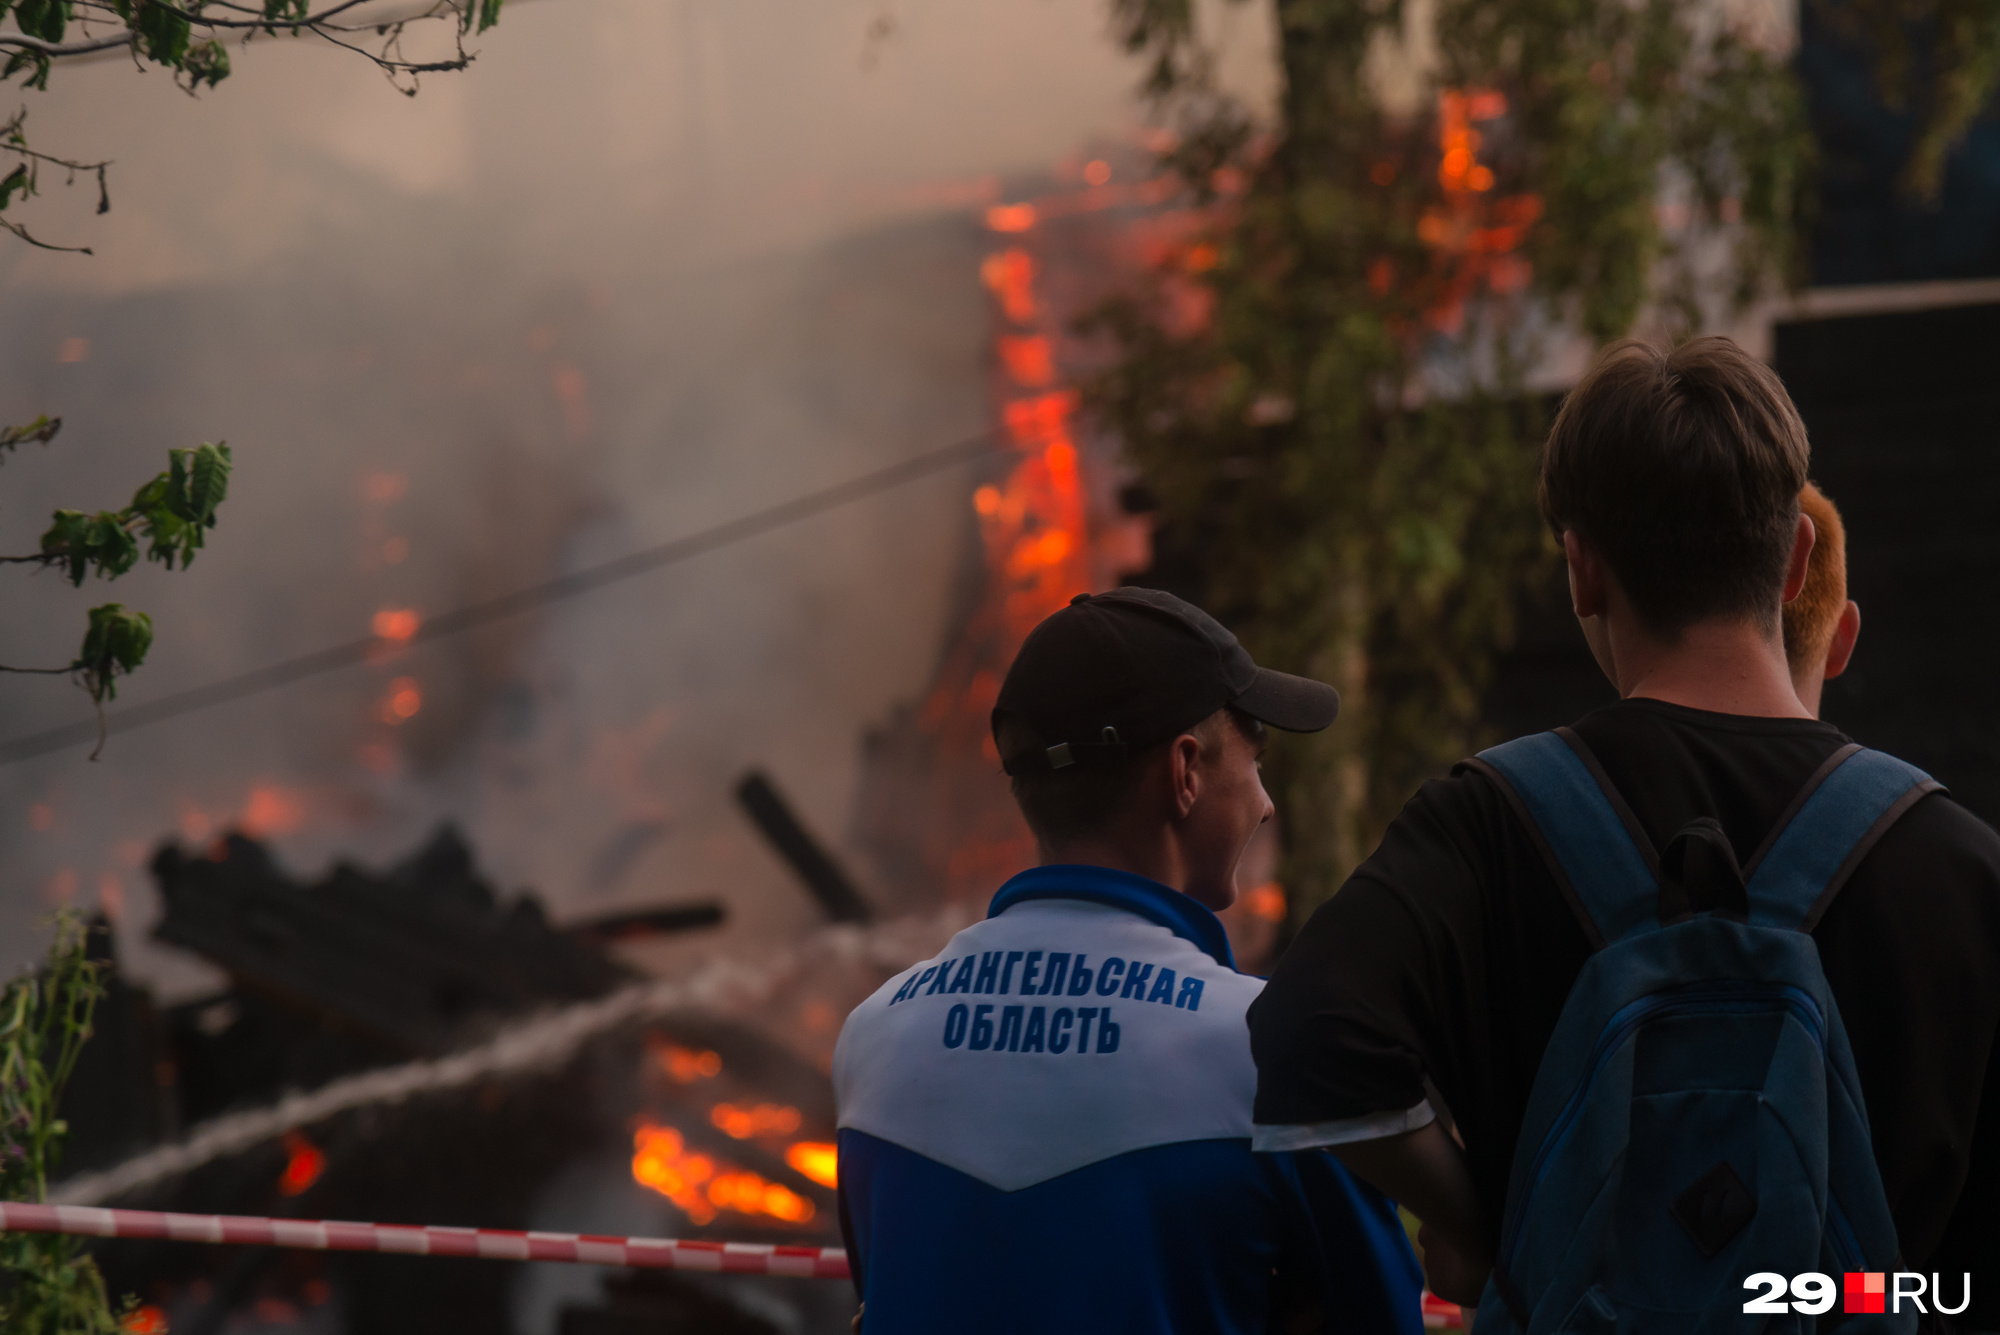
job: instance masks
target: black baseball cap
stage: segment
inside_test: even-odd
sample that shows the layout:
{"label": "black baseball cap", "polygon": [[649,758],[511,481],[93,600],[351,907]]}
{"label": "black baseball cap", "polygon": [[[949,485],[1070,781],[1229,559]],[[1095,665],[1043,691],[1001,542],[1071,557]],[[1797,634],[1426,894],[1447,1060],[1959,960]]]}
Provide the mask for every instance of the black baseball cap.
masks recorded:
{"label": "black baseball cap", "polygon": [[1045,619],[1029,634],[1003,682],[991,719],[997,743],[1002,719],[1013,719],[1038,736],[1042,748],[1001,756],[1008,774],[1041,772],[1077,764],[1114,763],[1133,751],[1175,736],[1227,706],[1285,731],[1314,732],[1328,727],[1339,713],[1340,697],[1331,685],[1258,667],[1228,630],[1202,610],[1164,591],[1124,586],[1106,593],[1078,595],[1069,605]]}

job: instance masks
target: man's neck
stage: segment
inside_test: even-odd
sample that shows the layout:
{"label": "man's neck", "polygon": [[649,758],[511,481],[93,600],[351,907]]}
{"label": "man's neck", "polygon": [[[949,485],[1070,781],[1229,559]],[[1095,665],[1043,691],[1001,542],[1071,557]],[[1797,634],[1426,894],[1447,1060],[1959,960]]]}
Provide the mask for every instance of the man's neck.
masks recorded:
{"label": "man's neck", "polygon": [[1742,619],[1716,619],[1691,625],[1672,643],[1655,638],[1628,612],[1622,616],[1615,612],[1606,618],[1613,677],[1621,698],[1646,698],[1717,713],[1762,717],[1814,717],[1795,692],[1779,634]]}
{"label": "man's neck", "polygon": [[1121,838],[1114,836],[1069,841],[1058,845],[1041,845],[1038,849],[1038,862],[1042,865],[1090,865],[1126,872],[1153,880],[1177,890],[1183,890],[1186,876],[1178,851],[1169,839]]}

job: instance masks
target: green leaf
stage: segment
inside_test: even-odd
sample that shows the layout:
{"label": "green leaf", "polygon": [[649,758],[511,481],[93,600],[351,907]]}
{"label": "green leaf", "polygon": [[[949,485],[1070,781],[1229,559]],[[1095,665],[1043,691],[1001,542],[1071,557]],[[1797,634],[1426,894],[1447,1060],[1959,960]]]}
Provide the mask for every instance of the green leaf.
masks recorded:
{"label": "green leaf", "polygon": [[187,496],[188,512],[185,517],[206,527],[214,527],[216,509],[225,498],[232,465],[231,453],[226,443],[204,444],[191,451],[173,452],[190,458],[187,465]]}
{"label": "green leaf", "polygon": [[188,76],[190,89],[205,83],[211,87],[217,85],[232,72],[228,52],[219,40],[209,40],[196,45],[189,50],[182,63],[182,71]]}
{"label": "green leaf", "polygon": [[131,569],[139,555],[137,541],[127,527],[125,514],[106,511],[89,514],[72,510],[57,510],[52,517],[52,525],[41,538],[41,551],[45,561],[65,566],[73,585],[80,585],[93,566],[100,577],[115,578]]}
{"label": "green leaf", "polygon": [[21,70],[30,68],[34,71],[24,83],[25,87],[46,90],[53,63],[48,54],[33,50],[22,50],[15,53],[0,71],[0,82],[4,82]]}
{"label": "green leaf", "polygon": [[0,427],[0,450],[10,450],[25,442],[47,444],[52,441],[61,428],[63,419],[42,414],[33,421],[20,426]]}
{"label": "green leaf", "polygon": [[153,623],[146,614],[127,609],[121,604],[113,603],[90,609],[89,624],[80,654],[73,666],[83,674],[94,700],[99,702],[116,694],[115,677],[128,674],[142,664],[154,637]]}
{"label": "green leaf", "polygon": [[4,179],[0,179],[0,210],[6,209],[11,202],[14,194],[18,192],[27,195],[33,193],[31,172],[26,163],[18,164]]}

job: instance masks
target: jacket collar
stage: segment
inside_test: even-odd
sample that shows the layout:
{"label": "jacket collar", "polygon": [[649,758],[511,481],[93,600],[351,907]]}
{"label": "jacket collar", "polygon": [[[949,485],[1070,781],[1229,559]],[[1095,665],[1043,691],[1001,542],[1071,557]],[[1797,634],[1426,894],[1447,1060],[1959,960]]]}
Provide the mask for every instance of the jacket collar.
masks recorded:
{"label": "jacket collar", "polygon": [[1201,949],[1226,968],[1235,969],[1231,948],[1224,927],[1212,911],[1188,896],[1154,880],[1128,872],[1090,865],[1066,864],[1034,868],[1015,876],[1003,885],[990,903],[988,917],[996,917],[1015,905],[1035,900],[1066,899],[1090,901],[1130,912],[1162,926]]}

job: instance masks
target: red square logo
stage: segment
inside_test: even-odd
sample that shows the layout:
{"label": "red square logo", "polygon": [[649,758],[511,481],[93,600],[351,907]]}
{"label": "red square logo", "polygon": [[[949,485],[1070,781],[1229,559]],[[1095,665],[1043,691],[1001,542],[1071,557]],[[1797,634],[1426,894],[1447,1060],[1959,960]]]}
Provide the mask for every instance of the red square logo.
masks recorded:
{"label": "red square logo", "polygon": [[1843,1311],[1847,1313],[1881,1313],[1886,1311],[1886,1274],[1882,1272],[1845,1272]]}

